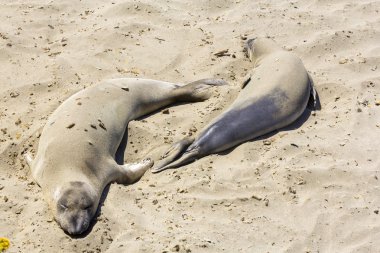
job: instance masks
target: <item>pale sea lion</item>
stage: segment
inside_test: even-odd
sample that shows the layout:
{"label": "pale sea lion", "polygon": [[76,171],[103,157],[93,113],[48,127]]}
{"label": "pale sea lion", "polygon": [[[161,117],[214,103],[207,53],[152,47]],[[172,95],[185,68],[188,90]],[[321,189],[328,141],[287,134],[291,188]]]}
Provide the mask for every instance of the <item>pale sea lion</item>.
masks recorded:
{"label": "pale sea lion", "polygon": [[243,89],[231,106],[204,128],[196,138],[186,138],[176,143],[163,155],[163,160],[151,171],[155,173],[183,165],[203,156],[224,151],[237,145],[286,126],[294,122],[304,112],[309,100],[316,103],[316,93],[311,80],[300,58],[290,52],[283,50],[273,40],[266,38],[250,39],[246,44],[247,57],[255,64],[251,75],[243,85]]}
{"label": "pale sea lion", "polygon": [[177,101],[201,101],[207,99],[210,95],[210,86],[226,84],[223,80],[204,79],[185,85],[179,85],[172,83],[147,79],[129,78],[119,78],[105,81],[97,85],[85,89],[75,94],[62,103],[49,118],[42,132],[36,156],[34,161],[30,155],[26,155],[33,177],[42,189],[56,220],[64,231],[72,235],[80,234],[86,231],[98,207],[100,198],[105,187],[111,182],[126,183],[132,183],[139,179],[153,163],[150,159],[146,159],[139,163],[129,164],[123,164],[123,155],[126,143],[128,122]]}

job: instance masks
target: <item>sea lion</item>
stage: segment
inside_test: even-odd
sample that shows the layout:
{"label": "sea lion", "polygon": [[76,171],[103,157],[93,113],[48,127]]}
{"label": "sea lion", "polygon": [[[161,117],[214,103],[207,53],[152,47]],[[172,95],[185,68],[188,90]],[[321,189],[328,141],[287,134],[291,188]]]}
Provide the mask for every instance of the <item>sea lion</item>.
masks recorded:
{"label": "sea lion", "polygon": [[290,52],[283,50],[273,40],[266,38],[258,38],[247,41],[245,49],[248,57],[254,64],[253,72],[244,84],[242,90],[231,106],[204,128],[196,138],[186,138],[176,143],[163,155],[163,159],[151,172],[156,173],[169,168],[174,168],[192,161],[203,156],[224,151],[237,145],[286,126],[295,121],[304,111],[311,97],[315,106],[316,93],[311,80],[300,58]]}
{"label": "sea lion", "polygon": [[42,190],[56,220],[65,232],[72,235],[80,234],[86,231],[98,207],[100,198],[105,187],[111,182],[126,183],[132,183],[139,179],[154,163],[149,159],[144,159],[141,163],[123,164],[124,159],[123,155],[126,143],[128,122],[177,101],[201,101],[207,99],[211,93],[210,86],[219,85],[227,84],[223,81],[215,79],[205,79],[184,85],[180,85],[162,81],[134,78],[120,78],[108,80],[87,88],[75,94],[62,103],[49,118],[41,134],[37,153],[34,161],[30,155],[26,155],[26,159],[31,168],[32,175]]}

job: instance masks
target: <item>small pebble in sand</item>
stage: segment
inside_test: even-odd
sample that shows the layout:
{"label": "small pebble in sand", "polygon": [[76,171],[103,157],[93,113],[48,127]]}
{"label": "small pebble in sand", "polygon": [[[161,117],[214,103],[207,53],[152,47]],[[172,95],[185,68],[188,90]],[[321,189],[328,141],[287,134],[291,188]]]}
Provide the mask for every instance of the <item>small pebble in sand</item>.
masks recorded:
{"label": "small pebble in sand", "polygon": [[175,245],[171,250],[173,252],[179,252],[180,250],[180,246],[179,245]]}
{"label": "small pebble in sand", "polygon": [[107,130],[103,122],[101,122],[99,123],[99,127],[100,127],[106,131]]}
{"label": "small pebble in sand", "polygon": [[271,145],[271,141],[269,140],[264,140],[263,143],[265,145]]}
{"label": "small pebble in sand", "polygon": [[194,126],[192,126],[189,130],[189,131],[194,133],[197,132],[197,128]]}
{"label": "small pebble in sand", "polygon": [[162,114],[169,114],[170,113],[169,109],[166,109],[162,111]]}
{"label": "small pebble in sand", "polygon": [[339,64],[345,64],[349,61],[348,60],[347,58],[343,58],[339,60]]}
{"label": "small pebble in sand", "polygon": [[12,92],[10,93],[10,97],[15,98],[19,96],[20,94],[19,93],[15,91],[16,92]]}
{"label": "small pebble in sand", "polygon": [[244,35],[240,35],[240,39],[243,40],[247,40],[247,36],[245,33]]}
{"label": "small pebble in sand", "polygon": [[262,199],[262,198],[255,195],[253,195],[250,197],[256,200],[261,201]]}
{"label": "small pebble in sand", "polygon": [[226,50],[222,50],[213,54],[216,56],[219,57],[227,56],[229,56],[232,55],[228,53],[228,49],[224,49]]}
{"label": "small pebble in sand", "polygon": [[75,126],[75,123],[71,123],[71,124],[66,127],[66,128],[70,129]]}
{"label": "small pebble in sand", "polygon": [[289,188],[289,192],[293,194],[296,194],[296,190],[294,188],[290,187]]}

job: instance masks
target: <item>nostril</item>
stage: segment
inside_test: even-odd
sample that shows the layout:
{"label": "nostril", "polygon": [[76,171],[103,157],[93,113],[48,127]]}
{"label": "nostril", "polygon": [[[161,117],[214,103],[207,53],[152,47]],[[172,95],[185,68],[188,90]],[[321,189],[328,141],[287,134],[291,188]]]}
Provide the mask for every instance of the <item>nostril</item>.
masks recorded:
{"label": "nostril", "polygon": [[83,233],[86,229],[87,228],[86,225],[80,222],[76,224],[72,224],[66,231],[71,235],[78,235]]}
{"label": "nostril", "polygon": [[77,234],[79,234],[83,232],[84,228],[83,229],[83,224],[77,224],[76,228]]}
{"label": "nostril", "polygon": [[81,234],[86,231],[88,227],[88,223],[86,221],[82,221],[84,222],[77,223],[75,228],[76,230],[76,234]]}

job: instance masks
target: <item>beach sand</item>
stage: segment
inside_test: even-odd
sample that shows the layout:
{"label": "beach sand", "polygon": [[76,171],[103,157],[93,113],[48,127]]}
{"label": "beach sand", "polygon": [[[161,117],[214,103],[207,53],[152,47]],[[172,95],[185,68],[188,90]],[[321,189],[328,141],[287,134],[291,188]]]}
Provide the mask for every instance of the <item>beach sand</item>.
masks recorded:
{"label": "beach sand", "polygon": [[[380,1],[317,0],[269,1],[230,0],[196,1],[124,1],[120,0],[106,1],[54,1],[34,0],[30,1],[1,1],[0,10],[0,154],[0,237],[10,238],[11,246],[7,252],[300,252],[379,252],[380,246],[380,27]],[[160,111],[143,119],[130,123],[126,162],[135,162],[149,156],[156,160],[174,142],[191,133],[195,134],[234,100],[247,73],[253,67],[242,51],[244,38],[271,36],[279,44],[299,55],[312,77],[320,98],[322,109],[311,113],[304,121],[255,141],[248,142],[221,154],[207,156],[177,170],[169,170],[158,174],[146,173],[141,180],[132,185],[111,184],[97,220],[89,233],[83,237],[71,238],[62,231],[52,217],[39,187],[34,182],[21,154],[36,151],[40,133],[50,114],[69,96],[104,79],[122,77],[140,77],[184,83],[207,77],[223,78],[231,85],[219,88],[208,101],[171,106],[167,114]],[[213,54],[227,49],[230,56],[217,57]]]}

